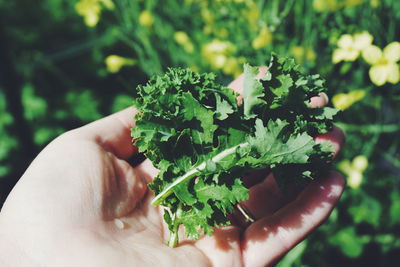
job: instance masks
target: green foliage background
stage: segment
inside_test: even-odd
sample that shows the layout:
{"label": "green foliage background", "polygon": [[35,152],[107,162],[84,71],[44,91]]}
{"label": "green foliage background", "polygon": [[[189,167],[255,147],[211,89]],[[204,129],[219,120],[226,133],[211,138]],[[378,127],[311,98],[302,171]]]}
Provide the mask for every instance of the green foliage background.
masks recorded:
{"label": "green foliage background", "polygon": [[[285,257],[278,266],[395,266],[400,260],[400,161],[399,157],[400,137],[400,84],[373,85],[368,75],[369,67],[362,59],[332,64],[332,55],[342,34],[368,31],[374,38],[373,43],[382,48],[393,41],[400,41],[400,1],[394,0],[290,0],[286,1],[272,0],[113,0],[114,8],[107,8],[107,0],[85,0],[101,8],[96,25],[85,26],[84,18],[77,13],[77,0],[44,0],[34,4],[29,0],[0,1],[0,197],[2,202],[32,160],[43,147],[60,133],[97,119],[130,105],[137,85],[146,82],[150,75],[163,72],[170,66],[184,66],[200,71],[216,71],[226,85],[240,72],[243,61],[262,66],[271,51],[294,56],[307,72],[322,74],[330,88],[329,97],[362,89],[366,96],[342,112],[338,119],[347,136],[346,146],[337,161],[337,168],[361,155],[368,159],[369,165],[361,174],[361,185],[347,188],[338,206],[324,225]],[[117,55],[134,60],[122,69],[112,74],[104,61],[109,55]],[[345,172],[351,178],[353,169]]]}

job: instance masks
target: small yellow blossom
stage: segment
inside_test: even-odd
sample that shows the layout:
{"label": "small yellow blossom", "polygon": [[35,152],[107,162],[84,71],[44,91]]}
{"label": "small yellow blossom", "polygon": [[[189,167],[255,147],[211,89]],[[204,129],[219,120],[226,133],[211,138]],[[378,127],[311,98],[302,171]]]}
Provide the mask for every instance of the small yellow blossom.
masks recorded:
{"label": "small yellow blossom", "polygon": [[342,6],[348,7],[352,7],[357,6],[363,3],[365,1],[363,0],[345,0],[342,4],[344,5]]}
{"label": "small yellow blossom", "polygon": [[114,4],[112,0],[99,0],[99,2],[101,2],[106,8],[111,10],[114,9],[115,5],[114,7]]}
{"label": "small yellow blossom", "polygon": [[246,59],[242,58],[229,57],[223,67],[222,71],[227,75],[231,75],[235,78],[239,76],[243,71],[243,69],[242,67],[245,62],[245,60]]}
{"label": "small yellow blossom", "polygon": [[337,44],[338,48],[334,50],[332,60],[335,64],[341,61],[352,61],[356,60],[359,56],[362,50],[363,50],[371,45],[373,38],[368,32],[364,31],[365,32],[358,33],[353,35],[347,34],[342,35],[339,39]]}
{"label": "small yellow blossom", "polygon": [[229,36],[229,32],[227,28],[222,27],[218,27],[220,28],[217,28],[215,32],[216,36],[223,39],[228,37]]}
{"label": "small yellow blossom", "polygon": [[377,85],[380,86],[388,82],[394,84],[398,83],[400,80],[400,72],[399,67],[397,63],[400,59],[400,42],[393,42],[384,47],[383,51],[378,47],[374,45],[369,46],[368,48],[364,49],[362,55],[365,61],[371,65],[371,67],[369,71],[369,75],[372,82]]}
{"label": "small yellow blossom", "polygon": [[329,12],[337,10],[339,7],[337,0],[313,0],[313,8],[318,12]]}
{"label": "small yellow blossom", "polygon": [[190,65],[189,68],[194,72],[199,72],[200,70],[199,66],[195,65]]}
{"label": "small yellow blossom", "polygon": [[75,4],[75,9],[78,14],[82,16],[83,16],[85,24],[90,27],[94,27],[98,23],[100,15],[101,10],[101,6],[99,4],[97,0],[81,0]]}
{"label": "small yellow blossom", "polygon": [[366,169],[367,169],[368,165],[368,160],[365,156],[361,155],[360,155],[356,157],[350,162],[349,160],[345,160],[341,161],[338,165],[339,169],[346,174],[347,178],[347,182],[348,186],[354,189],[359,188],[363,180],[363,174]]}
{"label": "small yellow blossom", "polygon": [[252,47],[255,49],[260,49],[266,46],[272,42],[272,34],[270,30],[266,27],[263,27],[258,35],[253,39],[252,43]]}
{"label": "small yellow blossom", "polygon": [[293,46],[290,51],[290,52],[294,57],[297,63],[302,64],[304,60],[312,62],[313,60],[314,62],[316,58],[316,54],[314,50],[310,47],[297,46]]}
{"label": "small yellow blossom", "polygon": [[145,10],[141,12],[139,16],[139,23],[144,26],[146,27],[150,27],[154,24],[154,20],[153,16],[151,12],[147,10]]}
{"label": "small yellow blossom", "polygon": [[83,16],[85,24],[90,27],[92,27],[96,26],[99,20],[102,9],[102,5],[108,9],[113,9],[114,7],[114,3],[110,0],[81,0],[75,4],[75,9],[78,14],[82,16]]}
{"label": "small yellow blossom", "polygon": [[360,155],[356,157],[355,157],[352,162],[353,168],[358,171],[363,172],[367,169],[368,165],[368,160],[365,156],[361,155]]}
{"label": "small yellow blossom", "polygon": [[202,47],[202,55],[205,60],[210,64],[213,69],[221,69],[225,74],[234,76],[235,77],[239,75],[242,71],[241,66],[244,62],[244,58],[235,58],[232,54],[236,51],[236,47],[231,43],[227,41],[222,41],[216,39],[207,44]]}
{"label": "small yellow blossom", "polygon": [[366,94],[365,90],[355,90],[348,93],[343,93],[337,94],[332,97],[332,102],[334,107],[338,109],[344,110],[350,107],[350,106],[364,98]]}
{"label": "small yellow blossom", "polygon": [[124,66],[132,66],[136,64],[136,60],[119,56],[117,55],[110,55],[105,59],[105,63],[107,67],[107,70],[112,73],[116,73]]}
{"label": "small yellow blossom", "polygon": [[246,1],[244,0],[217,0],[217,2],[229,2],[242,3]]}
{"label": "small yellow blossom", "polygon": [[374,8],[378,7],[380,4],[380,0],[370,0],[370,6]]}
{"label": "small yellow blossom", "polygon": [[201,15],[203,19],[206,24],[213,24],[214,22],[214,16],[210,10],[206,7],[203,7],[201,11]]}
{"label": "small yellow blossom", "polygon": [[174,33],[174,39],[177,43],[181,45],[187,53],[193,53],[194,51],[194,46],[186,32],[180,31],[178,31]]}
{"label": "small yellow blossom", "polygon": [[227,60],[229,55],[235,51],[235,47],[232,43],[225,41],[217,40],[217,39],[203,46],[202,50],[202,54],[204,58],[208,61],[211,66],[216,69],[222,69],[225,64]]}
{"label": "small yellow blossom", "polygon": [[201,16],[204,22],[205,27],[204,25],[203,32],[206,34],[210,34],[213,32],[215,24],[215,19],[214,15],[207,5],[203,4],[201,8]]}
{"label": "small yellow blossom", "polygon": [[260,11],[257,5],[253,2],[251,2],[248,7],[248,8],[244,10],[244,16],[248,22],[251,29],[255,30],[257,29],[257,25],[260,18]]}

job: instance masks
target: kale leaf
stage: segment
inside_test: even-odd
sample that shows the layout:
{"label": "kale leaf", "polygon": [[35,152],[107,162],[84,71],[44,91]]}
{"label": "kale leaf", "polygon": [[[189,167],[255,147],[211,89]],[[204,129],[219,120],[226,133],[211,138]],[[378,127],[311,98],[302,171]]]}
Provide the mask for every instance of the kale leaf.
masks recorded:
{"label": "kale leaf", "polygon": [[326,90],[319,75],[303,75],[293,60],[273,55],[265,73],[261,79],[256,78],[260,68],[244,65],[243,105],[237,105],[237,94],[232,90],[218,83],[214,74],[198,74],[188,69],[170,68],[165,75],[152,77],[146,85],[137,88],[140,97],[135,100],[135,106],[141,111],[136,116],[136,125],[132,130],[132,137],[139,148],[160,172],[149,186],[155,193],[153,205],[161,205],[165,208],[164,218],[168,225],[171,233],[169,245],[174,247],[178,242],[178,227],[184,225],[186,236],[196,240],[202,234],[212,234],[214,227],[230,224],[227,215],[232,212],[236,204],[248,198],[248,189],[242,184],[242,178],[253,170],[268,168],[273,172],[279,185],[283,186],[312,179],[326,166],[332,155],[332,148],[326,143],[316,144],[312,138],[317,134],[325,133],[331,129],[333,117],[338,111],[328,107],[310,108],[309,99]]}

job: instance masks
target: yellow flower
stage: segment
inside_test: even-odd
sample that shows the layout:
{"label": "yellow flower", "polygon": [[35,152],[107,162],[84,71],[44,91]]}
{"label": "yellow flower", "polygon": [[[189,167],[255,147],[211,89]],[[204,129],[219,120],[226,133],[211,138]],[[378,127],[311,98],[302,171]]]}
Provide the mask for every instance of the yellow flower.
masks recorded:
{"label": "yellow flower", "polygon": [[141,12],[139,16],[139,23],[144,26],[147,27],[151,27],[153,25],[154,21],[154,20],[153,16],[151,12],[147,10],[145,10]]}
{"label": "yellow flower", "polygon": [[353,159],[352,164],[353,168],[358,171],[363,172],[367,169],[368,165],[368,160],[365,156],[361,155],[359,155]]}
{"label": "yellow flower", "polygon": [[105,59],[105,63],[107,67],[107,70],[112,73],[116,73],[124,66],[132,66],[136,64],[136,60],[128,58],[126,58],[116,55],[110,55]]}
{"label": "yellow flower", "polygon": [[295,58],[297,63],[301,64],[304,60],[311,61],[311,62],[315,60],[316,58],[316,54],[314,50],[310,47],[294,46],[293,46],[290,51],[290,52],[294,57]]}
{"label": "yellow flower", "polygon": [[313,8],[318,12],[326,12],[338,10],[339,6],[336,0],[314,0],[313,3]]}
{"label": "yellow flower", "polygon": [[342,4],[347,7],[352,7],[362,4],[364,0],[347,0]]}
{"label": "yellow flower", "polygon": [[370,0],[370,6],[374,8],[378,7],[380,3],[380,0]]}
{"label": "yellow flower", "polygon": [[202,3],[201,8],[201,16],[204,22],[205,27],[204,25],[203,32],[206,34],[210,34],[212,33],[214,29],[215,19],[214,15],[210,9],[208,7],[207,2],[200,2]]}
{"label": "yellow flower", "polygon": [[229,36],[229,32],[228,29],[221,27],[222,28],[217,28],[215,31],[216,36],[218,36],[220,38],[226,38]]}
{"label": "yellow flower", "polygon": [[222,41],[216,39],[211,42],[205,45],[204,50],[206,53],[211,54],[216,54],[214,53],[220,54],[224,54],[232,52],[235,50],[235,46],[231,43],[227,41]]}
{"label": "yellow flower", "polygon": [[193,53],[194,49],[193,43],[191,41],[189,37],[186,32],[180,31],[178,31],[174,33],[174,40],[183,47],[185,51],[189,53]]}
{"label": "yellow flower", "polygon": [[217,0],[217,2],[233,2],[238,3],[242,3],[246,0]]}
{"label": "yellow flower", "polygon": [[78,14],[84,17],[84,21],[86,25],[90,27],[94,27],[98,23],[100,15],[101,10],[101,6],[99,4],[97,0],[81,0],[75,4],[75,9]]}
{"label": "yellow flower", "polygon": [[200,68],[196,65],[190,65],[189,68],[194,72],[199,72],[200,70]]}
{"label": "yellow flower", "polygon": [[255,30],[257,28],[257,24],[259,20],[260,16],[260,11],[257,5],[253,2],[250,2],[248,8],[244,10],[244,17],[246,17],[251,29]]}
{"label": "yellow flower", "polygon": [[399,67],[397,63],[400,59],[400,42],[392,42],[385,47],[382,51],[378,46],[372,45],[368,47],[363,50],[362,55],[366,62],[370,64],[371,66],[369,73],[370,78],[373,83],[380,86],[388,82],[395,84],[400,81],[400,72]]}
{"label": "yellow flower", "polygon": [[267,27],[263,27],[258,35],[258,36],[255,37],[252,42],[252,47],[255,49],[259,49],[264,47],[271,43],[272,39],[272,34],[268,28]]}
{"label": "yellow flower", "polygon": [[213,41],[203,46],[202,50],[202,54],[205,59],[210,63],[213,68],[215,68],[219,69],[223,67],[226,62],[227,58],[227,56],[234,52],[235,51],[235,47],[232,43],[225,41],[217,40],[213,40]]}
{"label": "yellow flower", "polygon": [[226,62],[223,67],[223,72],[227,75],[231,75],[236,78],[237,77],[243,72],[243,71],[242,67],[245,61],[245,59],[243,58],[239,58],[231,57],[227,59]]}
{"label": "yellow flower", "polygon": [[203,7],[201,11],[201,15],[203,19],[206,24],[213,24],[214,22],[214,16],[210,10],[206,7]]}
{"label": "yellow flower", "polygon": [[350,162],[349,160],[345,160],[341,161],[338,165],[339,169],[347,175],[347,182],[348,186],[354,189],[358,188],[361,184],[363,179],[363,172],[367,169],[368,165],[368,160],[364,155],[360,155],[356,157]]}
{"label": "yellow flower", "polygon": [[359,56],[361,51],[372,44],[373,38],[368,32],[364,31],[365,32],[358,33],[353,35],[347,34],[342,35],[339,39],[337,44],[338,48],[334,50],[332,60],[335,64],[341,61],[352,61],[356,60]]}
{"label": "yellow flower", "polygon": [[81,0],[75,4],[75,9],[78,14],[84,17],[84,21],[87,26],[92,27],[96,26],[99,20],[102,8],[102,5],[108,9],[113,9],[114,7],[114,3],[110,0]]}
{"label": "yellow flower", "polygon": [[332,97],[332,102],[334,107],[338,109],[344,110],[350,107],[350,106],[364,98],[366,94],[365,90],[355,90],[348,93],[343,93],[337,94]]}
{"label": "yellow flower", "polygon": [[115,5],[114,7],[114,4],[112,0],[99,0],[99,2],[101,2],[106,8],[111,10],[114,9]]}

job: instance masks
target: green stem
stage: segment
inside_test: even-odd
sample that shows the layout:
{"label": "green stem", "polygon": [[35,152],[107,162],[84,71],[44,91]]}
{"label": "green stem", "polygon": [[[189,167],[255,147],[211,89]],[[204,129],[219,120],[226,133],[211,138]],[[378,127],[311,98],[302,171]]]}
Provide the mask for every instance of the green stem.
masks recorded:
{"label": "green stem", "polygon": [[248,210],[244,208],[245,207],[239,204],[236,205],[237,208],[244,217],[245,218],[247,222],[253,223],[255,220]]}
{"label": "green stem", "polygon": [[176,247],[178,245],[179,241],[179,234],[178,234],[180,223],[179,224],[179,219],[182,213],[181,205],[180,203],[177,209],[177,210],[172,219],[173,221],[173,228],[171,232],[170,233],[170,237],[168,242],[168,246],[172,248]]}
{"label": "green stem", "polygon": [[[207,164],[206,162],[202,162],[201,164],[194,168],[178,178],[161,192],[152,200],[151,204],[155,206],[159,205],[161,202],[173,192],[173,188],[178,185],[193,178],[197,176],[203,171],[206,169]],[[222,161],[227,157],[235,153],[236,153],[237,149],[240,148],[246,147],[250,144],[246,142],[245,143],[239,144],[233,147],[227,149],[214,156],[211,160],[215,163],[218,163]]]}
{"label": "green stem", "polygon": [[178,231],[178,227],[177,229],[174,229],[174,231],[170,233],[170,238],[168,242],[168,246],[172,248],[176,247],[179,241]]}
{"label": "green stem", "polygon": [[346,131],[354,132],[375,133],[391,133],[396,132],[400,130],[400,126],[396,124],[372,124],[360,125],[341,123],[335,123],[336,125]]}

